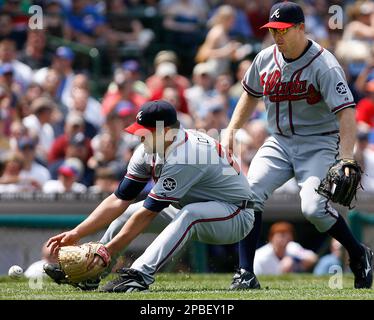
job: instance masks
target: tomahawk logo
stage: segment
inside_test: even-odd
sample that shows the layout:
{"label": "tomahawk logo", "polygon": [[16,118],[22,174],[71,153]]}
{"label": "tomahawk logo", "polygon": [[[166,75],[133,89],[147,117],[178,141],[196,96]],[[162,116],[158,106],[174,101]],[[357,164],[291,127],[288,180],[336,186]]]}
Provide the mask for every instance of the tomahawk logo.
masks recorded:
{"label": "tomahawk logo", "polygon": [[139,114],[136,115],[136,118],[138,122],[142,120],[142,117],[141,119],[143,111],[141,111],[137,113]]}
{"label": "tomahawk logo", "polygon": [[274,12],[271,16],[270,18],[273,19],[274,15],[277,19],[278,18],[280,17],[279,13],[279,9],[278,9],[275,11]]}

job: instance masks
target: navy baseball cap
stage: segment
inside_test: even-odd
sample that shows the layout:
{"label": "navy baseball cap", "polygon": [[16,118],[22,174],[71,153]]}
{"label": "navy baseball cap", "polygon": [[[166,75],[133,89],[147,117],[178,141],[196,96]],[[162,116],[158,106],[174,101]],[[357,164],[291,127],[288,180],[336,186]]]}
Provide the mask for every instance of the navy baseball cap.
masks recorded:
{"label": "navy baseball cap", "polygon": [[35,140],[30,137],[22,137],[18,142],[18,148],[22,150],[26,149],[27,148],[33,148],[37,145],[36,144]]}
{"label": "navy baseball cap", "polygon": [[140,66],[138,62],[135,60],[127,60],[129,61],[125,61],[122,65],[122,68],[125,70],[133,72],[136,72],[140,70]]}
{"label": "navy baseball cap", "polygon": [[0,75],[11,74],[13,74],[14,70],[12,64],[10,63],[5,63],[0,66]]}
{"label": "navy baseball cap", "polygon": [[131,115],[135,115],[135,107],[130,101],[126,100],[122,100],[116,104],[114,109],[117,115],[118,115],[121,117],[125,117]]}
{"label": "navy baseball cap", "polygon": [[260,28],[266,28],[285,29],[291,27],[296,24],[305,22],[304,14],[302,8],[298,4],[291,2],[282,2],[274,4],[271,9],[269,17],[269,22]]}
{"label": "navy baseball cap", "polygon": [[73,60],[75,55],[74,56],[74,52],[70,48],[65,46],[61,46],[56,49],[55,55],[60,58],[69,60]]}
{"label": "navy baseball cap", "polygon": [[137,135],[142,136],[144,135],[144,129],[152,132],[156,132],[156,121],[164,121],[164,127],[171,126],[177,122],[177,114],[175,108],[169,103],[163,100],[156,100],[154,101],[150,101],[144,104],[140,109],[136,117],[136,122],[124,129],[126,132]]}

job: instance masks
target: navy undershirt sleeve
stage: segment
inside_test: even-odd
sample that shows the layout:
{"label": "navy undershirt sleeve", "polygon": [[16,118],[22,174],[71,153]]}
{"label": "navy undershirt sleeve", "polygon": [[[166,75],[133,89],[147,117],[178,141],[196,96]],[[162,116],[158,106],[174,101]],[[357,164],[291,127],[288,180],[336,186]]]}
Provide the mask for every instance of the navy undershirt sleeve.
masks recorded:
{"label": "navy undershirt sleeve", "polygon": [[144,188],[146,186],[147,182],[141,182],[132,180],[125,177],[124,177],[120,183],[119,184],[115,192],[114,193],[116,197],[122,200],[131,200],[135,199]]}
{"label": "navy undershirt sleeve", "polygon": [[143,207],[151,211],[155,212],[159,212],[161,211],[167,207],[173,202],[169,201],[160,201],[152,198],[148,196],[144,202]]}

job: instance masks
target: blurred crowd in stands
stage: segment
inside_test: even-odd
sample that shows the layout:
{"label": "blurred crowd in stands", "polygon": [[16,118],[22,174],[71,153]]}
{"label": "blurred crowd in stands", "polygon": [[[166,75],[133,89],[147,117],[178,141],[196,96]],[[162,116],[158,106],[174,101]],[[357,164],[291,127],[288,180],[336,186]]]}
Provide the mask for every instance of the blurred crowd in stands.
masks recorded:
{"label": "blurred crowd in stands", "polygon": [[[268,0],[95,0],[2,0],[0,7],[0,193],[36,191],[53,192],[113,192],[124,174],[129,160],[140,140],[123,132],[123,128],[134,121],[139,107],[148,100],[163,99],[172,103],[178,111],[180,121],[185,128],[196,128],[215,135],[226,127],[242,91],[241,80],[257,52],[273,43],[268,31],[258,28],[268,21],[268,13],[274,1]],[[357,120],[359,128],[355,155],[365,169],[363,184],[366,191],[374,191],[374,1],[306,0],[300,1],[306,14],[306,28],[308,35],[333,53],[345,69],[348,82],[357,102]],[[242,169],[246,172],[254,155],[268,135],[263,102],[259,99],[256,111],[236,137],[239,145]],[[43,29],[29,29],[29,7],[35,4],[43,8]],[[342,28],[333,28],[329,7],[336,4],[343,9]],[[297,187],[291,183],[282,190],[297,193]]]}

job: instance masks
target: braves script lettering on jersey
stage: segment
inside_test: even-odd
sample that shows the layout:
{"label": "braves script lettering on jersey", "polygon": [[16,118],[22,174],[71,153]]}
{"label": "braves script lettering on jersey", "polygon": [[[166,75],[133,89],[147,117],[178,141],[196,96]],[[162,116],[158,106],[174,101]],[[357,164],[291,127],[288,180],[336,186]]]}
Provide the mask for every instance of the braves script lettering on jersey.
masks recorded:
{"label": "braves script lettering on jersey", "polygon": [[303,135],[324,134],[338,131],[339,126],[335,113],[344,109],[355,105],[353,97],[348,87],[343,70],[333,55],[314,41],[312,41],[311,45],[305,54],[295,61],[288,63],[284,60],[282,55],[274,45],[260,52],[247,72],[242,83],[245,90],[250,94],[256,97],[264,97],[269,127],[272,133],[289,136],[294,134]]}

